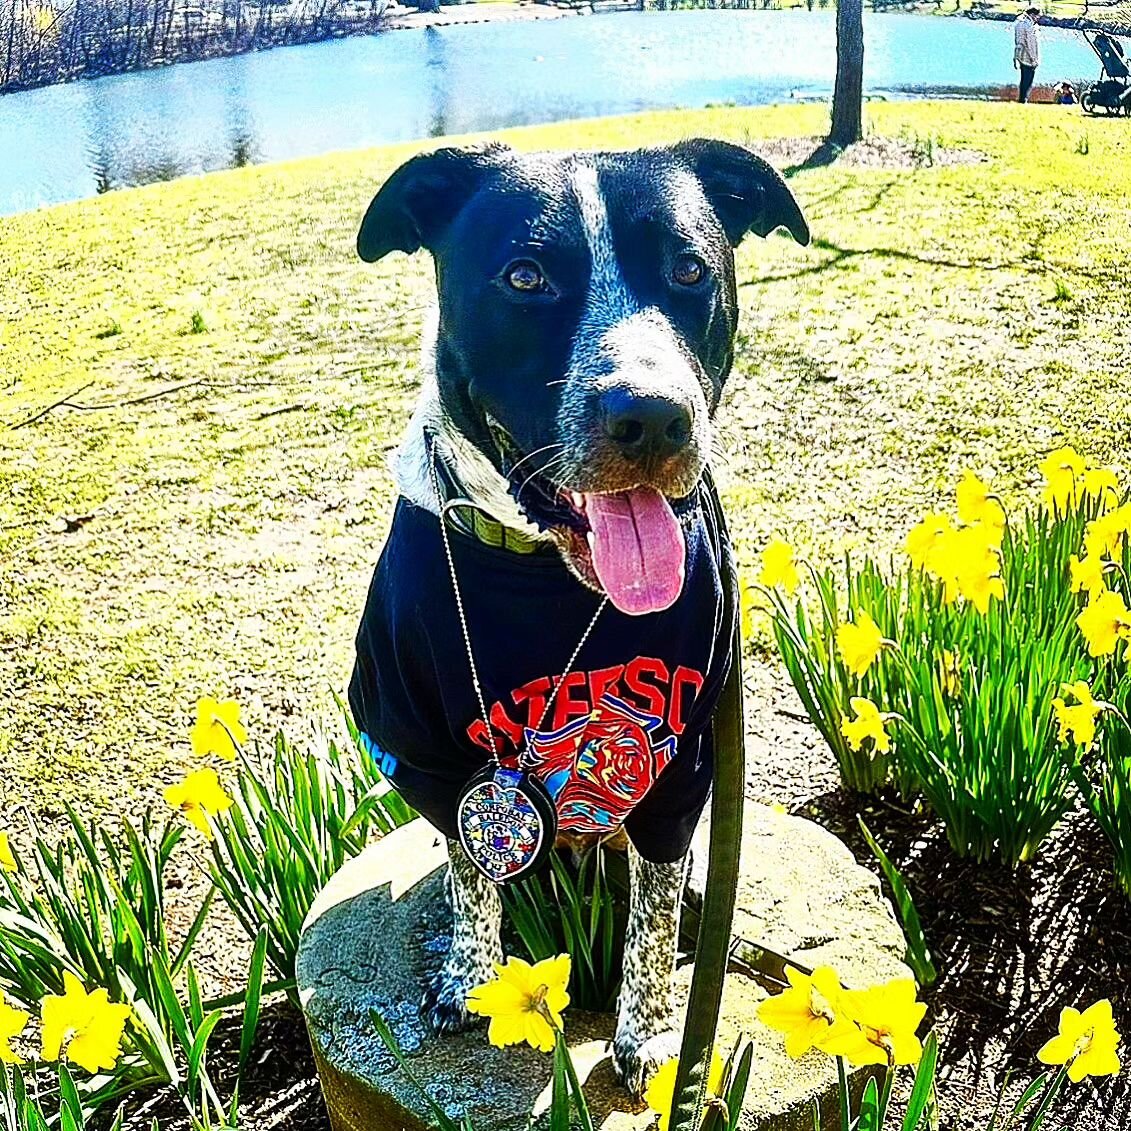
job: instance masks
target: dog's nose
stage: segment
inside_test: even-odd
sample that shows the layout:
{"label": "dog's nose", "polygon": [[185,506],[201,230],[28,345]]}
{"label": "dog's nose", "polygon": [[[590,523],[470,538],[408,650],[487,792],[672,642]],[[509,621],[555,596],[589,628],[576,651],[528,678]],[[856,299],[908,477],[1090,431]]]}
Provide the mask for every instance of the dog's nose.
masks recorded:
{"label": "dog's nose", "polygon": [[648,458],[664,459],[675,455],[688,446],[692,433],[692,419],[690,409],[677,401],[657,395],[639,395],[622,388],[613,388],[602,393],[600,404],[602,422],[605,433],[622,454],[631,459]]}

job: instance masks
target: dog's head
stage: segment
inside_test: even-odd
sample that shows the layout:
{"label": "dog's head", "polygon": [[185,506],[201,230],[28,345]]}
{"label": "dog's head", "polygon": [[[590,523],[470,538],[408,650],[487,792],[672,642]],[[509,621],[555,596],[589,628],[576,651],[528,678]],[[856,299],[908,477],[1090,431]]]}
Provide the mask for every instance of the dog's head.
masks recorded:
{"label": "dog's head", "polygon": [[416,157],[397,170],[371,202],[358,234],[358,252],[366,261],[425,247],[435,259],[439,304],[436,376],[443,414],[503,475],[526,518],[554,535],[573,570],[625,612],[642,613],[670,606],[682,589],[685,550],[678,514],[703,473],[711,423],[732,363],[737,311],[733,250],[749,231],[764,236],[783,226],[801,243],[809,242],[808,227],[790,190],[770,165],[744,148],[720,141],[692,140],[669,147],[619,153],[521,154],[503,146],[441,150]]}

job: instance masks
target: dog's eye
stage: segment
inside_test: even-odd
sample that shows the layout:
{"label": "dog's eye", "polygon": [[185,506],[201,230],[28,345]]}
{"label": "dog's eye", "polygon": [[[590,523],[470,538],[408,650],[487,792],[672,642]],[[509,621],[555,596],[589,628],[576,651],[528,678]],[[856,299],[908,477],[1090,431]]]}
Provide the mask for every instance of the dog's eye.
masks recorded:
{"label": "dog's eye", "polygon": [[523,293],[535,293],[544,289],[546,285],[545,279],[539,267],[531,261],[517,261],[509,266],[504,273],[507,284],[513,289]]}
{"label": "dog's eye", "polygon": [[673,265],[672,276],[673,280],[681,286],[689,287],[697,285],[706,277],[707,269],[705,264],[699,257],[692,254],[683,254],[678,257]]}

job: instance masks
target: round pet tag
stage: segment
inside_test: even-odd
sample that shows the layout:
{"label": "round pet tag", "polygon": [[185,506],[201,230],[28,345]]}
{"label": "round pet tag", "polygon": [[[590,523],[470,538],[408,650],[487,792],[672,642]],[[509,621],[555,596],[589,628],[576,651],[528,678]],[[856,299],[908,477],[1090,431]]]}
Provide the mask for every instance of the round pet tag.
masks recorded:
{"label": "round pet tag", "polygon": [[503,884],[514,881],[538,868],[552,849],[556,836],[557,816],[553,802],[540,779],[522,772],[490,766],[471,779],[461,794],[457,807],[457,830],[463,850],[480,871],[493,882]]}

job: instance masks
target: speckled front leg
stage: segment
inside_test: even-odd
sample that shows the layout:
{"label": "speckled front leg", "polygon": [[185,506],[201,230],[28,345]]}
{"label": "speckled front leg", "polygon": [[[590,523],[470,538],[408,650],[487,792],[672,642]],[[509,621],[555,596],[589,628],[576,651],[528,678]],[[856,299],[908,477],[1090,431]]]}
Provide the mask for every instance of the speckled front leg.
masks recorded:
{"label": "speckled front leg", "polygon": [[665,1061],[678,1055],[681,1035],[676,1031],[672,1003],[672,985],[678,930],[678,910],[684,879],[685,859],[672,864],[653,864],[643,860],[630,844],[628,851],[630,879],[630,906],[624,946],[624,977],[618,1003],[618,1020],[614,1043],[614,1066],[618,1076],[630,1092],[639,1097],[655,1071]]}
{"label": "speckled front leg", "polygon": [[468,992],[494,977],[493,963],[502,963],[501,925],[502,907],[498,887],[480,873],[470,861],[457,841],[449,840],[449,896],[453,917],[452,944],[443,965],[426,989],[421,1004],[421,1012],[427,1024],[438,1035],[458,1032],[477,1023],[479,1019],[467,1011],[465,1004]]}

